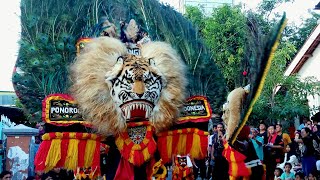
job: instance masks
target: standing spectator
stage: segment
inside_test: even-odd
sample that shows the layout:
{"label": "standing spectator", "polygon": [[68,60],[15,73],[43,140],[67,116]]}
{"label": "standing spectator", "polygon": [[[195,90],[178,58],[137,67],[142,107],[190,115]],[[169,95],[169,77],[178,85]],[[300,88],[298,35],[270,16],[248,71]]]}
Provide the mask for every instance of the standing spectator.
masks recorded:
{"label": "standing spectator", "polygon": [[272,125],[268,127],[268,143],[266,146],[266,153],[267,157],[264,158],[265,160],[267,172],[267,180],[269,180],[273,178],[273,173],[276,167],[277,163],[279,163],[281,162],[283,147],[283,142],[282,137],[278,135],[275,131],[275,127],[276,126]]}
{"label": "standing spectator", "polygon": [[242,177],[243,179],[258,180],[262,179],[264,175],[264,170],[261,161],[257,155],[257,154],[254,147],[253,142],[250,138],[250,134],[251,128],[250,130],[249,126],[244,126],[237,137],[237,139],[233,145],[235,149],[246,157],[244,161],[247,167],[250,168],[251,173],[250,178],[246,177]]}
{"label": "standing spectator", "polygon": [[260,160],[263,161],[264,156],[263,151],[263,143],[264,141],[262,137],[258,136],[257,137],[258,131],[256,128],[251,128],[251,135],[250,133],[249,137],[251,140],[255,149],[257,155]]}
{"label": "standing spectator", "polygon": [[304,128],[305,127],[308,120],[308,118],[303,116],[302,119],[302,123],[299,125],[298,130],[301,131],[303,127]]}
{"label": "standing spectator", "polygon": [[6,171],[1,172],[0,177],[1,180],[11,180],[12,178],[12,172],[8,171],[4,170]]}
{"label": "standing spectator", "polygon": [[266,131],[267,125],[262,121],[260,121],[259,128],[259,133],[256,135],[263,138],[262,139],[264,140],[264,143],[262,144],[266,145],[268,142],[268,134],[267,129]]}
{"label": "standing spectator", "polygon": [[208,157],[209,161],[208,164],[207,179],[208,179],[212,176],[212,172],[214,164],[214,160],[211,158],[211,154],[212,144],[213,137],[217,132],[217,125],[215,124],[213,124],[211,131],[211,135],[209,136],[208,143],[208,155],[209,159]]}
{"label": "standing spectator", "polygon": [[311,120],[309,119],[308,118],[306,125],[305,123],[305,127],[309,128],[312,132],[313,126],[313,124]]}
{"label": "standing spectator", "polygon": [[42,180],[63,180],[61,179],[66,180],[73,180],[73,175],[74,177],[73,173],[69,173],[64,169],[58,168],[56,167],[54,168],[42,176]]}
{"label": "standing spectator", "polygon": [[292,169],[291,172],[295,172],[294,171],[296,168],[296,166],[299,162],[297,158],[295,150],[293,148],[293,144],[291,143],[287,145],[285,149],[286,149],[286,152],[284,156],[284,160],[283,163],[280,164],[276,167],[282,168],[280,169],[285,170],[285,165],[286,163],[290,163],[292,165]]}
{"label": "standing spectator", "polygon": [[224,131],[224,127],[222,123],[219,123],[217,126],[217,133],[214,134],[212,141],[211,155],[211,159],[214,160],[213,172],[212,179],[215,180],[227,180],[229,176],[228,173],[228,164],[227,160],[223,157],[222,153],[224,149],[223,142]]}
{"label": "standing spectator", "polygon": [[[208,132],[210,132],[210,135],[208,141],[208,152],[212,151],[211,150],[212,144],[212,138],[217,132],[217,125],[215,124],[213,124],[212,129]],[[210,157],[210,152],[209,155]]]}
{"label": "standing spectator", "polygon": [[297,142],[296,140],[301,139],[301,133],[300,131],[296,131],[295,133],[295,137],[293,141],[292,142],[292,146],[296,153],[297,159],[298,157],[299,162],[301,162],[301,152],[303,144],[301,140],[301,142]]}
{"label": "standing spectator", "polygon": [[[266,158],[267,156],[266,152],[267,153],[266,145],[268,142],[268,138],[267,125],[261,120],[259,124],[259,133],[256,135],[262,138],[263,140],[263,155],[265,160],[265,156]],[[264,160],[263,162],[265,164]]]}
{"label": "standing spectator", "polygon": [[[283,141],[284,147],[286,147],[290,142],[291,144],[291,139],[289,135],[286,133],[282,132],[282,126],[281,124],[277,124],[276,127],[276,133],[280,136],[281,136]],[[285,148],[283,150],[283,152],[285,152]]]}
{"label": "standing spectator", "polygon": [[310,129],[306,127],[303,127],[301,131],[301,135],[302,139],[296,139],[295,141],[299,143],[303,143],[302,149],[301,150],[301,154],[302,168],[305,175],[306,178],[309,174],[310,173],[316,170],[316,161],[314,145],[313,146],[314,140],[312,136],[312,133]]}

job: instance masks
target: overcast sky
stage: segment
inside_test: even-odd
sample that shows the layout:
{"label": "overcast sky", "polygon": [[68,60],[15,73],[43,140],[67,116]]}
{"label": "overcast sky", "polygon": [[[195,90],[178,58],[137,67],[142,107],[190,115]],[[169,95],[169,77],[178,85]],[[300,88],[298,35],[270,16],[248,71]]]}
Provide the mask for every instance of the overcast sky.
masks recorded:
{"label": "overcast sky", "polygon": [[20,15],[19,0],[6,0],[5,5],[1,8],[0,15],[0,21],[2,25],[0,29],[0,57],[0,91],[13,91],[11,79],[12,74],[14,65],[17,57],[19,35],[20,31]]}
{"label": "overcast sky", "polygon": [[[18,47],[19,49],[18,42],[20,34],[20,17],[19,0],[7,0],[5,5],[0,12],[0,19],[2,23],[2,27],[0,29],[1,42],[0,45],[0,57],[1,55],[0,64],[0,91],[13,91],[12,83],[11,80],[13,68],[17,57]],[[315,5],[320,1],[318,0],[295,0],[295,3],[287,3],[282,5],[278,10],[280,12],[286,11],[289,22],[296,22],[297,24],[301,23],[300,16],[306,16],[307,12],[313,9]],[[256,6],[261,0],[235,0],[235,3],[244,2],[248,8],[255,8]],[[179,0],[160,0],[163,2],[172,3],[173,6],[178,4]]]}

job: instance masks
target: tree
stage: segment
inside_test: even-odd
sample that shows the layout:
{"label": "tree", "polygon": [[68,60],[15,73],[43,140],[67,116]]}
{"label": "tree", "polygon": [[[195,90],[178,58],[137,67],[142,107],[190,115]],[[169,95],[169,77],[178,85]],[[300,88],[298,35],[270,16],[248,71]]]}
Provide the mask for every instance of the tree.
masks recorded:
{"label": "tree", "polygon": [[275,9],[279,7],[281,4],[289,2],[293,2],[295,0],[264,0],[260,2],[258,6],[258,12],[260,12],[259,14],[263,15],[266,19],[267,20],[271,17],[269,16],[273,14]]}
{"label": "tree", "polygon": [[240,7],[237,6],[233,7],[226,5],[222,6],[222,7],[214,9],[212,16],[208,18],[205,22],[205,26],[203,30],[203,36],[206,43],[212,52],[214,61],[217,65],[222,71],[223,75],[227,82],[227,86],[229,91],[233,89],[242,85],[241,77],[244,70],[245,72],[245,65],[241,64],[245,55],[245,45],[247,40],[248,30],[246,22],[246,17],[241,11]]}
{"label": "tree", "polygon": [[296,27],[295,27],[293,32],[291,33],[289,37],[289,41],[290,41],[295,45],[296,49],[300,49],[303,45],[316,26],[318,25],[318,22],[320,18],[320,14],[313,12],[310,13],[310,15],[312,16],[304,20],[300,28]]}
{"label": "tree", "polygon": [[[260,5],[257,12],[247,11],[243,11],[238,7],[223,6],[215,9],[212,16],[205,18],[200,14],[201,10],[194,7],[189,7],[185,16],[191,20],[194,24],[200,28],[201,35],[212,52],[214,60],[226,79],[229,92],[236,87],[246,85],[247,77],[242,76],[242,72],[247,70],[250,64],[249,62],[253,61],[261,55],[261,49],[266,40],[265,37],[278,20],[280,14],[274,14],[274,10],[283,3],[293,1],[291,0],[263,0]],[[297,50],[301,47],[306,38],[317,24],[318,14],[312,12],[312,17],[306,20],[303,26],[300,28],[292,24],[287,25],[283,33],[283,37],[275,54],[271,69],[266,79],[263,91],[258,101],[254,107],[250,122],[251,124],[260,119],[267,119],[271,121],[289,119],[298,115],[307,115],[309,112],[306,96],[319,93],[319,84],[311,77],[303,80],[296,76],[284,77],[284,72],[286,68],[296,54]],[[199,25],[204,24],[204,27]]]}
{"label": "tree", "polygon": [[[319,84],[312,76],[305,79],[301,79],[296,75],[285,77],[284,74],[286,68],[289,64],[313,29],[315,27],[317,14],[313,13],[313,17],[306,20],[303,26],[299,28],[292,24],[290,24],[285,28],[283,38],[278,49],[277,50],[273,61],[272,68],[267,77],[263,91],[259,100],[255,106],[251,118],[251,123],[258,119],[265,119],[271,122],[282,120],[293,120],[294,117],[299,116],[309,116],[309,110],[307,96],[310,95],[319,94]],[[270,12],[283,2],[291,2],[287,0],[281,0],[279,1],[264,1],[260,4],[259,9],[263,14]],[[264,16],[264,20],[268,25],[272,24],[277,20],[268,18],[270,14]]]}
{"label": "tree", "polygon": [[195,6],[186,6],[186,12],[184,16],[188,19],[189,19],[196,29],[200,32],[200,36],[202,36],[202,30],[204,29],[206,21],[207,18],[204,15],[203,11],[199,8]]}

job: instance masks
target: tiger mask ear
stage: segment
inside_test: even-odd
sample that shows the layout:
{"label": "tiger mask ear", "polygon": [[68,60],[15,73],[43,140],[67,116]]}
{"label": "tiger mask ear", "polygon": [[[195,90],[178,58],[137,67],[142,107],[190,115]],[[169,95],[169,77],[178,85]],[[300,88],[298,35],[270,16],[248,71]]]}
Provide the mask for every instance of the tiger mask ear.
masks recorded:
{"label": "tiger mask ear", "polygon": [[162,82],[162,86],[165,87],[166,87],[167,83],[167,80],[161,71],[157,68],[155,60],[153,58],[149,58],[148,61],[149,65],[151,70],[155,72],[159,75],[160,75]]}
{"label": "tiger mask ear", "polygon": [[123,69],[124,59],[122,56],[119,56],[117,59],[117,61],[113,68],[112,67],[111,71],[108,71],[105,76],[105,82],[109,85],[107,86],[112,87],[113,83],[115,79],[122,70]]}

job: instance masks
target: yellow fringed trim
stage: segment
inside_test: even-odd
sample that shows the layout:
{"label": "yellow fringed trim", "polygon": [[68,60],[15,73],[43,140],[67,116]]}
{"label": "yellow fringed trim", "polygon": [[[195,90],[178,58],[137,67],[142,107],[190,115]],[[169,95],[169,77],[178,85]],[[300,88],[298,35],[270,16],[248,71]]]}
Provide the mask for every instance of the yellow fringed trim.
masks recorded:
{"label": "yellow fringed trim", "polygon": [[[176,146],[177,149],[178,147],[177,151],[177,154],[186,154],[187,137],[187,134],[180,134],[179,140]],[[193,134],[193,138],[194,136],[196,134]],[[198,146],[200,145],[199,143]]]}
{"label": "yellow fringed trim", "polygon": [[172,149],[173,136],[171,135],[169,136],[168,137],[167,135],[166,140],[167,154],[170,155],[170,159],[172,154],[172,153],[176,151]]}
{"label": "yellow fringed trim", "polygon": [[191,157],[203,157],[203,154],[201,148],[200,135],[196,134],[193,134],[192,149],[191,147],[190,153]]}
{"label": "yellow fringed trim", "polygon": [[75,138],[75,133],[70,133],[70,138],[67,152],[67,156],[65,162],[65,168],[68,169],[75,169],[77,168],[78,160],[78,146],[79,140],[77,139],[72,139]]}
{"label": "yellow fringed trim", "polygon": [[61,158],[61,140],[62,134],[56,134],[57,137],[61,137],[57,139],[53,139],[50,146],[50,149],[49,149],[45,164],[46,166],[45,171],[47,172],[55,167],[58,162]]}
{"label": "yellow fringed trim", "polygon": [[232,143],[233,145],[236,140],[236,138],[239,134],[242,129],[246,123],[253,109],[253,107],[256,102],[260,96],[265,83],[266,77],[270,69],[272,60],[274,58],[274,54],[279,44],[279,42],[282,32],[284,29],[286,25],[287,19],[286,19],[281,26],[281,27],[277,35],[276,41],[272,47],[265,69],[264,69],[262,77],[256,92],[252,101],[251,102],[247,112],[241,124],[237,130],[235,134],[232,139],[231,143]]}
{"label": "yellow fringed trim", "polygon": [[93,159],[92,160],[92,155],[94,154],[96,147],[96,141],[92,140],[88,140],[86,145],[84,159],[84,167],[86,168],[90,167],[91,164]]}

